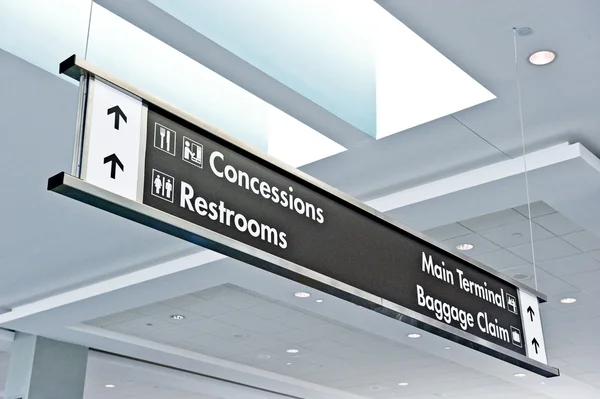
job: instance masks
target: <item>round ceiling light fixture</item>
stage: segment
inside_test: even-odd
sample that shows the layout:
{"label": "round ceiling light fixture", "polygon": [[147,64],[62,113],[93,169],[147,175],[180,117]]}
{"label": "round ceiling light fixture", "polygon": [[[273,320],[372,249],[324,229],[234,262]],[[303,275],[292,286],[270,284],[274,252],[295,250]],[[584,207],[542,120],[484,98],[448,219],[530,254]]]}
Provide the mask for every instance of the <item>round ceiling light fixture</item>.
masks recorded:
{"label": "round ceiling light fixture", "polygon": [[170,316],[171,319],[176,320],[178,321],[186,319],[185,318],[185,316],[180,314],[174,314]]}
{"label": "round ceiling light fixture", "polygon": [[311,296],[311,294],[307,292],[297,292],[293,295],[296,297],[301,298],[307,298]]}
{"label": "round ceiling light fixture", "polygon": [[515,377],[519,378],[526,377],[526,374],[522,373],[515,373],[514,376]]}
{"label": "round ceiling light fixture", "polygon": [[117,387],[113,384],[107,384],[106,383],[105,388],[114,388]]}
{"label": "round ceiling light fixture", "polygon": [[293,349],[287,349],[286,352],[290,354],[295,354],[299,353],[299,350],[297,349],[291,348]]}
{"label": "round ceiling light fixture", "polygon": [[464,243],[456,246],[456,250],[457,249],[461,251],[468,251],[474,248],[473,244],[468,243]]}
{"label": "round ceiling light fixture", "polygon": [[513,274],[513,278],[517,280],[526,280],[530,278],[531,276],[529,274],[523,273],[515,273],[517,274]]}
{"label": "round ceiling light fixture", "polygon": [[401,382],[397,384],[399,385],[397,386],[408,386],[408,382]]}
{"label": "round ceiling light fixture", "polygon": [[560,300],[560,302],[564,304],[572,304],[578,301],[577,300],[576,298],[569,297],[567,297]]}
{"label": "round ceiling light fixture", "polygon": [[542,66],[547,65],[551,63],[555,60],[557,55],[555,52],[548,50],[543,50],[532,53],[529,57],[529,62],[534,65],[538,66]]}
{"label": "round ceiling light fixture", "polygon": [[518,29],[517,32],[520,36],[527,36],[533,33],[532,29],[528,27],[522,27]]}
{"label": "round ceiling light fixture", "polygon": [[322,303],[325,301],[322,299],[318,299],[314,302],[318,303]]}
{"label": "round ceiling light fixture", "polygon": [[407,335],[408,338],[413,339],[417,339],[421,337],[421,335],[417,333],[411,333]]}

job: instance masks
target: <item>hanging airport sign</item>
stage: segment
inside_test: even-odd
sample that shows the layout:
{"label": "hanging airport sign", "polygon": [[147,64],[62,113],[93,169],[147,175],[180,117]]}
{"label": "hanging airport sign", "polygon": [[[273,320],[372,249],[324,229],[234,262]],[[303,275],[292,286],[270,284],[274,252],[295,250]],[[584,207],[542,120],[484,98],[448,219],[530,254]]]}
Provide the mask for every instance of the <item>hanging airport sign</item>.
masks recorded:
{"label": "hanging airport sign", "polygon": [[437,246],[418,234],[399,227],[383,215],[292,168],[270,160],[188,115],[104,73],[75,56],[61,63],[61,71],[76,79],[83,75],[80,114],[80,139],[76,146],[73,175],[60,174],[50,179],[49,189],[257,266],[360,304],[545,376],[558,376],[558,370],[547,365],[544,340],[539,315],[539,302],[542,295],[460,255]]}

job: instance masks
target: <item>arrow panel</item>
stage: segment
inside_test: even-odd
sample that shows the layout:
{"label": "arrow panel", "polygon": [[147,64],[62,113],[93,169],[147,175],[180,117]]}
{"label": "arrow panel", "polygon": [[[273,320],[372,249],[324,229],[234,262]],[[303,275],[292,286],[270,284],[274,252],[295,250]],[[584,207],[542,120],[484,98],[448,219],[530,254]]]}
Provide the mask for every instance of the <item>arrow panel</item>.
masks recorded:
{"label": "arrow panel", "polygon": [[84,147],[82,169],[82,178],[90,183],[113,192],[124,197],[134,200],[138,199],[139,168],[141,148],[142,111],[143,107],[141,101],[97,79],[90,83],[89,97],[87,105],[86,128],[84,135]]}
{"label": "arrow panel", "polygon": [[540,315],[538,299],[534,296],[519,289],[519,300],[521,309],[521,313],[523,321],[524,336],[524,340],[527,356],[537,361],[547,364],[547,358],[541,320]]}

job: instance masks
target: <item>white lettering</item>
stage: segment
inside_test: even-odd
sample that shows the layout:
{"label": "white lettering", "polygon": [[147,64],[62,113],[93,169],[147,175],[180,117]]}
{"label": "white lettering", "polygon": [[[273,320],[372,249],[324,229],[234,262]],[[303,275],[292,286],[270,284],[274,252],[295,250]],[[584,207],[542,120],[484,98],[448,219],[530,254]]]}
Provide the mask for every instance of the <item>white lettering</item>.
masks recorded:
{"label": "white lettering", "polygon": [[210,167],[213,172],[217,177],[222,178],[223,176],[223,172],[218,171],[216,167],[215,162],[216,158],[220,158],[223,162],[224,160],[224,155],[218,151],[214,151],[211,155],[209,161]]}
{"label": "white lettering", "polygon": [[202,216],[206,216],[207,214],[206,207],[207,209],[207,203],[205,199],[201,197],[196,197],[194,204],[195,211]]}
{"label": "white lettering", "polygon": [[474,326],[474,320],[472,314],[449,304],[434,298],[430,295],[426,295],[422,286],[416,284],[417,292],[417,302],[418,306],[425,307],[429,310],[435,313],[435,317],[439,320],[451,325],[454,322],[458,323],[462,329],[466,331],[469,328]]}
{"label": "white lettering", "polygon": [[194,191],[191,185],[182,181],[181,183],[181,187],[180,194],[181,192],[180,201],[180,207],[185,208],[187,207],[189,210],[193,211],[191,199],[192,199],[194,195]]}

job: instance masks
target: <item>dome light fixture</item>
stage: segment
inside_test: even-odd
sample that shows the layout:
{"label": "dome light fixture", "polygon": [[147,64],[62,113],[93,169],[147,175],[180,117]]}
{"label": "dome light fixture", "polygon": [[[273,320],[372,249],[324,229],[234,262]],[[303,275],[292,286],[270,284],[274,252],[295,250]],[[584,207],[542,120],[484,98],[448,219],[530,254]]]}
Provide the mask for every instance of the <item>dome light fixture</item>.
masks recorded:
{"label": "dome light fixture", "polygon": [[474,248],[474,245],[469,243],[464,243],[456,246],[456,250],[457,249],[461,251],[468,251]]}
{"label": "dome light fixture", "polygon": [[535,52],[529,56],[529,62],[533,65],[538,66],[542,66],[547,65],[551,63],[555,60],[557,55],[554,51],[548,50],[541,50],[536,52]]}
{"label": "dome light fixture", "polygon": [[560,300],[561,303],[566,304],[572,304],[576,302],[577,302],[577,300],[576,298],[568,297]]}

